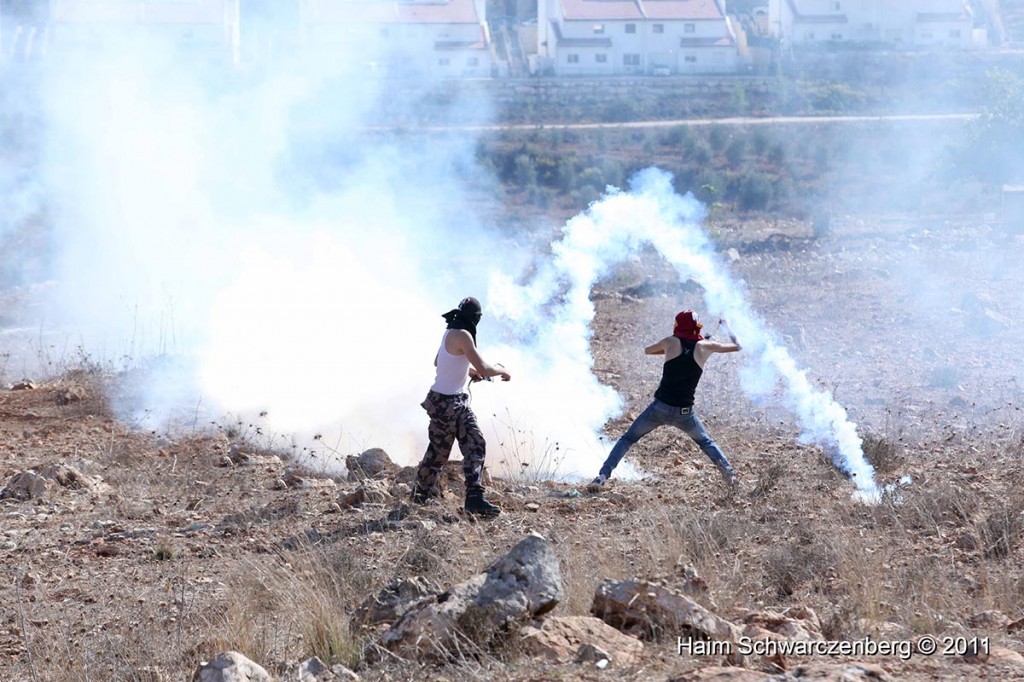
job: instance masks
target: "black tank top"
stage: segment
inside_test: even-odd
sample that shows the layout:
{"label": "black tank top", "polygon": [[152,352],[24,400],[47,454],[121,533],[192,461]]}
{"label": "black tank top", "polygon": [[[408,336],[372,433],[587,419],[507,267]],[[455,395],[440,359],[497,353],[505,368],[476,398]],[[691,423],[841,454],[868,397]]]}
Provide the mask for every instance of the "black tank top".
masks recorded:
{"label": "black tank top", "polygon": [[679,339],[682,347],[682,353],[677,357],[664,363],[662,379],[654,395],[656,399],[675,407],[692,407],[694,402],[695,390],[702,375],[702,369],[695,361],[693,354],[697,341],[692,341]]}

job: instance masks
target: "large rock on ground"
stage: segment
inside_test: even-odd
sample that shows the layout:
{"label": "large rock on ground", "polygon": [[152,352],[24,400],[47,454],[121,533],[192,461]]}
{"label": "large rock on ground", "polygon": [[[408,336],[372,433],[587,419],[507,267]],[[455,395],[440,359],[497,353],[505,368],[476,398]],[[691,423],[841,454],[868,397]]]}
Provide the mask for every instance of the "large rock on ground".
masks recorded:
{"label": "large rock on ground", "polygon": [[394,623],[422,600],[429,597],[436,597],[442,590],[428,579],[418,576],[392,582],[378,593],[365,600],[353,613],[350,622],[354,627],[365,629],[378,625]]}
{"label": "large rock on ground", "polygon": [[286,679],[290,681],[303,682],[358,682],[360,679],[358,675],[344,666],[337,664],[329,667],[317,657],[313,657],[298,664],[297,668],[290,672]]}
{"label": "large rock on ground", "polygon": [[423,660],[444,660],[470,650],[486,650],[496,641],[508,635],[514,624],[537,618],[549,612],[563,599],[564,595],[558,561],[546,539],[532,533],[517,544],[509,553],[495,561],[486,571],[413,608],[382,635],[382,645],[402,656]]}
{"label": "large rock on ground", "polygon": [[398,467],[382,448],[371,448],[356,456],[347,456],[346,461],[349,481],[361,481],[367,478],[376,478],[394,472]]}
{"label": "large rock on ground", "polygon": [[338,503],[341,508],[358,508],[368,503],[377,504],[385,503],[392,498],[387,485],[384,481],[368,480],[364,480],[362,484],[354,491],[340,494],[338,498]]}
{"label": "large rock on ground", "polygon": [[211,662],[202,664],[196,671],[192,678],[192,682],[273,682],[270,674],[263,668],[240,653],[234,652],[219,653]]}
{"label": "large rock on ground", "polygon": [[689,597],[672,588],[638,579],[618,581],[606,579],[597,588],[591,610],[594,615],[619,630],[646,640],[657,640],[665,638],[688,637],[707,640],[735,642],[741,632],[737,626],[709,611]]}
{"label": "large rock on ground", "polygon": [[14,474],[0,493],[0,499],[30,500],[43,497],[49,489],[49,481],[43,476],[34,471],[29,470]]}
{"label": "large rock on ground", "polygon": [[527,650],[530,654],[557,664],[574,662],[580,659],[581,649],[588,647],[605,653],[608,661],[616,666],[627,666],[635,664],[643,652],[643,644],[637,639],[622,633],[596,618],[568,616],[547,618],[540,627],[533,625],[524,626],[520,632]]}

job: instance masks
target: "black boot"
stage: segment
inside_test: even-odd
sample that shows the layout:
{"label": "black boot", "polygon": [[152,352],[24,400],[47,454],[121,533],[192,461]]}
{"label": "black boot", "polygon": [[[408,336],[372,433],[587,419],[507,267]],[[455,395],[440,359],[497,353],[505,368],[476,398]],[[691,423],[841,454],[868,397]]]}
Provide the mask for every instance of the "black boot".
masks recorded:
{"label": "black boot", "polygon": [[411,496],[411,500],[415,503],[421,505],[426,504],[432,500],[440,497],[440,495],[416,486],[413,489]]}
{"label": "black boot", "polygon": [[483,490],[467,491],[464,508],[467,513],[474,514],[486,517],[495,517],[501,513],[500,508],[483,499]]}

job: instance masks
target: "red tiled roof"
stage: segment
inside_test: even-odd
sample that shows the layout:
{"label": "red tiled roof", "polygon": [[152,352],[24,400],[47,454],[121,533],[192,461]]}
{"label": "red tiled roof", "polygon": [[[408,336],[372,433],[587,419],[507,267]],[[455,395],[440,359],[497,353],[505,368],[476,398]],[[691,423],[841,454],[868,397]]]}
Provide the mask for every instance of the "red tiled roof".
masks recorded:
{"label": "red tiled roof", "polygon": [[831,23],[842,24],[849,23],[848,17],[844,14],[820,14],[814,15],[801,13],[794,0],[787,0],[787,3],[794,16],[794,23],[824,24]]}
{"label": "red tiled roof", "polygon": [[415,23],[438,24],[475,24],[480,23],[474,0],[449,0],[445,2],[395,2],[391,0],[318,0],[312,15],[314,21],[326,23]]}
{"label": "red tiled roof", "polygon": [[720,20],[724,18],[715,0],[640,0],[646,17],[650,19],[683,20]]}
{"label": "red tiled roof", "polygon": [[723,17],[716,0],[561,0],[561,6],[566,20],[624,20],[650,18],[648,19],[707,20],[719,20]]}
{"label": "red tiled roof", "polygon": [[565,20],[639,20],[643,18],[638,4],[633,0],[560,0]]}

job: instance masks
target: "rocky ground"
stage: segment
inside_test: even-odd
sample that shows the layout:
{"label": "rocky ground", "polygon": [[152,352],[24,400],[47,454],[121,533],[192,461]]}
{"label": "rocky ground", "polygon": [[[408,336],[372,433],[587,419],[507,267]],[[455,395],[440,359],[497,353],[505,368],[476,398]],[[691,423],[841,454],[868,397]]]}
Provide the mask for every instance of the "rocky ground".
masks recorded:
{"label": "rocky ground", "polygon": [[[655,432],[630,453],[656,479],[642,483],[612,482],[607,491],[589,496],[576,484],[493,479],[493,498],[505,511],[497,520],[476,521],[461,514],[457,467],[444,502],[416,508],[405,504],[411,472],[367,453],[345,478],[300,469],[253,437],[258,424],[223,424],[171,437],[140,431],[111,419],[105,395],[119,379],[84,369],[1,392],[0,404],[0,680],[184,680],[221,652],[238,651],[280,679],[299,679],[295,665],[311,656],[352,669],[363,679],[922,680],[1024,679],[1024,586],[1019,567],[1024,559],[1024,422],[1021,418],[1022,269],[1014,260],[1024,241],[989,217],[863,216],[837,219],[817,234],[801,223],[718,223],[716,236],[756,307],[814,379],[849,408],[883,483],[912,480],[877,505],[863,505],[815,447],[798,445],[796,425],[771,400],[755,405],[738,389],[736,356],[714,358],[702,386],[698,409],[742,476],[741,490],[731,493],[691,442],[667,430]],[[618,271],[596,291],[595,370],[627,398],[628,413],[607,427],[615,437],[646,404],[657,380],[657,366],[642,355],[642,346],[662,336],[679,304],[699,306],[699,292],[651,255]],[[745,633],[755,639],[852,641],[868,636],[909,645],[910,655],[732,655],[679,651],[679,640],[734,641]],[[358,607],[390,584],[422,596],[370,623]],[[533,532],[529,559],[503,558]],[[459,603],[462,632],[438,630]],[[939,652],[927,654],[927,636],[937,637]]]}

